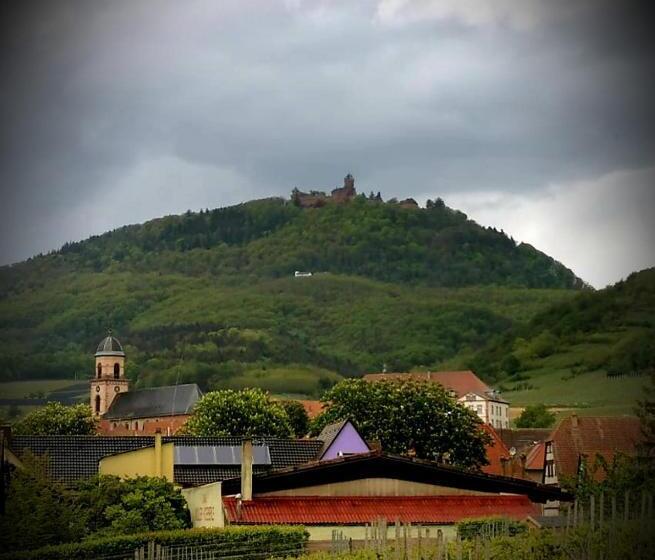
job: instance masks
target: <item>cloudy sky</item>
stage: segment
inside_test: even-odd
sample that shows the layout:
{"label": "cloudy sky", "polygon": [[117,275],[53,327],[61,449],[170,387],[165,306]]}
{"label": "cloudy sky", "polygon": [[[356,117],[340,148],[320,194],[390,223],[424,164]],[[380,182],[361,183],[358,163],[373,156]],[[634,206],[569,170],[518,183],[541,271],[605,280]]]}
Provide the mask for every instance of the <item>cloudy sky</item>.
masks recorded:
{"label": "cloudy sky", "polygon": [[121,0],[2,2],[0,117],[0,263],[9,263],[115,227],[189,209],[210,208],[266,196],[287,194],[293,188],[337,187],[347,172],[354,173],[360,191],[381,190],[385,198],[414,196],[419,202],[439,196],[483,225],[493,225],[559,259],[597,288],[655,263],[655,132],[653,43],[646,13],[638,2],[605,0],[449,0],[307,1]]}

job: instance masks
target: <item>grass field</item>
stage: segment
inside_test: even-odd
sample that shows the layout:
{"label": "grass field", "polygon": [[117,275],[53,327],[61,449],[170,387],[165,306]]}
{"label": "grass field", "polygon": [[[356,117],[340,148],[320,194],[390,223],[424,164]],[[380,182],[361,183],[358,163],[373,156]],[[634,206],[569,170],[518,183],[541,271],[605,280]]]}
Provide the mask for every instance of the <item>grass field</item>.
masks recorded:
{"label": "grass field", "polygon": [[42,405],[29,404],[28,397],[47,398],[57,399],[57,395],[70,390],[72,394],[79,395],[80,402],[83,402],[87,395],[86,381],[78,379],[57,379],[53,380],[39,380],[0,382],[0,399],[26,399],[24,404],[0,404],[0,417],[6,420],[14,421]]}
{"label": "grass field", "polygon": [[512,407],[522,407],[529,405],[542,403],[554,408],[564,409],[557,411],[559,415],[570,413],[570,408],[582,415],[607,415],[611,416],[629,414],[634,414],[634,408],[649,380],[646,376],[640,377],[608,378],[604,371],[589,372],[570,377],[570,371],[564,370],[548,370],[525,372],[531,376],[527,382],[534,387],[526,390],[506,392],[502,395],[511,402]]}
{"label": "grass field", "polygon": [[52,380],[36,380],[22,381],[0,382],[0,398],[8,399],[9,398],[25,398],[36,393],[42,393],[46,396],[52,392],[61,390],[74,385],[81,384],[84,380],[66,379],[56,379]]}

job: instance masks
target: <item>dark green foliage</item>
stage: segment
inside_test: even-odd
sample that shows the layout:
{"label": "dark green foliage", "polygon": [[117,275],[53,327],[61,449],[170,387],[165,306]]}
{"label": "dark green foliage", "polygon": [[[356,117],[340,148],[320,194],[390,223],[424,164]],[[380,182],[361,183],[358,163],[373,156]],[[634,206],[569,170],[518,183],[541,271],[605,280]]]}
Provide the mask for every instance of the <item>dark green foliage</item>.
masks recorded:
{"label": "dark green foliage", "polygon": [[78,482],[75,488],[76,502],[83,513],[87,532],[111,535],[137,533],[150,531],[186,528],[190,526],[190,518],[186,503],[179,490],[171,483],[162,478],[142,477],[122,480],[114,476],[98,476]]}
{"label": "dark green foliage", "polygon": [[38,290],[0,302],[0,378],[5,380],[30,378],[70,377],[75,370],[85,376],[93,373],[93,352],[108,323],[113,326],[127,353],[126,375],[140,387],[196,382],[205,390],[257,386],[274,393],[299,393],[316,397],[344,376],[381,370],[383,364],[400,371],[438,363],[467,348],[478,348],[490,337],[524,320],[553,301],[568,299],[575,293],[569,290],[532,290],[489,287],[479,288],[414,288],[385,284],[361,278],[320,275],[309,278],[292,278],[228,285],[215,279],[129,273],[85,273],[70,279],[53,280]]}
{"label": "dark green foliage", "polygon": [[290,554],[290,550],[301,552],[306,546],[308,535],[303,527],[283,526],[259,526],[257,527],[229,527],[222,529],[194,529],[170,531],[162,531],[95,539],[42,548],[30,551],[5,554],[0,554],[0,560],[92,560],[99,557],[114,555],[132,555],[134,551],[152,541],[163,546],[196,546],[219,545],[222,552],[236,557],[245,552],[255,551],[262,554]]}
{"label": "dark green foliage", "polygon": [[546,428],[550,427],[554,424],[556,417],[554,413],[550,412],[548,408],[543,404],[527,406],[516,420],[516,428]]}
{"label": "dark green foliage", "polygon": [[476,414],[453,400],[439,384],[409,379],[386,380],[373,383],[358,379],[344,380],[327,392],[321,400],[325,405],[324,412],[315,419],[311,430],[315,435],[326,425],[342,419],[353,420],[365,441],[379,441],[386,452],[402,454],[415,453],[418,458],[443,460],[458,466],[475,469],[487,464],[484,444],[491,442],[489,436],[480,429],[480,421]]}
{"label": "dark green foliage", "polygon": [[309,418],[303,405],[299,401],[289,400],[285,400],[280,402],[281,405],[287,414],[294,436],[300,438],[304,437],[309,431]]}
{"label": "dark green foliage", "polygon": [[[426,209],[408,209],[359,196],[348,204],[303,210],[282,199],[260,200],[228,208],[161,218],[141,225],[124,227],[13,266],[0,268],[0,380],[69,377],[75,372],[86,376],[93,370],[92,351],[106,327],[111,325],[125,344],[128,355],[127,375],[141,386],[196,382],[204,389],[258,386],[276,393],[293,392],[318,396],[323,388],[347,376],[388,367],[399,370],[435,365],[461,352],[477,351],[494,334],[505,332],[517,320],[524,321],[547,302],[564,300],[582,282],[563,266],[528,245],[519,245],[496,229],[483,228],[438,201]],[[297,373],[292,381],[271,380],[270,371],[294,367]],[[293,279],[295,269],[316,272],[312,278]],[[524,288],[554,288],[548,293]]]}
{"label": "dark green foliage", "polygon": [[528,323],[518,324],[495,337],[472,358],[468,360],[467,365],[488,379],[500,379],[511,373],[507,368],[514,369],[515,363],[508,363],[512,355],[518,360],[521,369],[538,368],[543,359],[554,353],[563,353],[576,345],[584,343],[595,346],[594,350],[586,353],[577,363],[578,372],[585,371],[605,370],[611,376],[649,374],[655,366],[655,274],[655,267],[630,275],[626,280],[600,291],[583,291],[565,301],[556,303],[545,310],[537,313]]}
{"label": "dark green foliage", "polygon": [[14,425],[13,429],[16,434],[23,435],[94,435],[97,430],[97,422],[92,415],[91,408],[85,404],[66,406],[56,402],[46,403],[43,408],[36,409],[28,414]]}
{"label": "dark green foliage", "polygon": [[65,273],[70,270],[102,271],[112,269],[144,272],[153,270],[194,275],[251,275],[261,278],[291,275],[296,269],[357,275],[393,282],[415,282],[445,286],[493,284],[549,288],[581,287],[582,283],[571,271],[528,245],[517,245],[503,233],[477,225],[461,213],[437,203],[428,209],[404,209],[392,204],[381,204],[358,197],[352,203],[343,205],[329,204],[322,208],[302,210],[281,199],[268,199],[210,211],[166,217],[137,226],[129,226],[77,243],[67,244],[59,251],[4,270],[0,287],[5,293],[27,287],[35,272]]}
{"label": "dark green foliage", "polygon": [[491,518],[473,519],[469,519],[461,521],[456,524],[457,534],[464,540],[473,540],[477,538],[492,538],[498,536],[513,536],[528,532],[528,527],[525,523],[501,517],[489,517]]}
{"label": "dark green foliage", "polygon": [[644,388],[644,397],[638,403],[636,412],[640,419],[643,438],[641,454],[651,458],[655,457],[655,372],[650,377],[650,381],[648,386]]}
{"label": "dark green foliage", "polygon": [[239,391],[223,390],[207,393],[195,406],[192,414],[184,428],[185,433],[197,436],[263,436],[290,437],[293,432],[289,418],[284,408],[280,403],[273,401],[259,389],[253,388]]}
{"label": "dark green foliage", "polygon": [[[585,457],[576,476],[571,477],[561,476],[559,482],[562,488],[575,494],[576,498],[585,501],[593,495],[599,498],[602,492],[608,496],[607,504],[609,507],[609,496],[619,496],[623,499],[626,493],[632,496],[634,500],[640,500],[642,493],[653,493],[655,489],[655,463],[651,457],[641,455],[633,456],[618,453],[609,460],[599,454],[593,456]],[[619,503],[618,507],[623,511],[623,504]]]}
{"label": "dark green foliage", "polygon": [[82,538],[85,533],[83,512],[70,491],[61,485],[47,479],[45,475],[45,465],[42,459],[27,455],[23,460],[25,468],[12,470],[5,514],[0,517],[0,550],[21,550],[76,540]]}

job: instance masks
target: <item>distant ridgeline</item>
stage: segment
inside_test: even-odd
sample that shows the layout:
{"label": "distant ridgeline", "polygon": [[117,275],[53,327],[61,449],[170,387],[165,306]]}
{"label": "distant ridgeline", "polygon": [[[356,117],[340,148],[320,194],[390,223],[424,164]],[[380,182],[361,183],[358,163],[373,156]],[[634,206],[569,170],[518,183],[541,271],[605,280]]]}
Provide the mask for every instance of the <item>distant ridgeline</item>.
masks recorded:
{"label": "distant ridgeline", "polygon": [[[64,245],[60,250],[0,269],[0,379],[66,377],[93,369],[87,357],[99,334],[110,326],[133,345],[126,375],[139,386],[197,382],[202,388],[260,386],[275,392],[317,394],[343,376],[379,371],[383,363],[400,372],[416,366],[432,366],[467,349],[480,349],[491,337],[527,320],[551,303],[564,301],[585,285],[571,270],[528,244],[517,243],[503,232],[481,226],[437,199],[420,208],[413,199],[383,201],[380,194],[356,194],[354,178],[348,174],[343,186],[328,193],[292,191],[291,199],[269,198],[217,209],[163,217]],[[311,278],[294,278],[295,271],[313,272]]]}

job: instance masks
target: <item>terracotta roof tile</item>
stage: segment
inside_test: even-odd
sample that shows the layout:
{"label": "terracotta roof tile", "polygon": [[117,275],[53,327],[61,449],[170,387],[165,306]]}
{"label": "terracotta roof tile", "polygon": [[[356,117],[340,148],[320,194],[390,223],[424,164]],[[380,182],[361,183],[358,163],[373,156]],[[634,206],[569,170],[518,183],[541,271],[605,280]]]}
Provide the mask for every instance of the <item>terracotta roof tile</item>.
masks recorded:
{"label": "terracotta roof tile", "polygon": [[480,427],[492,437],[492,444],[485,446],[486,456],[490,464],[480,468],[485,474],[504,475],[504,473],[501,458],[509,458],[509,451],[494,428],[486,424],[482,424]]}
{"label": "terracotta roof tile", "polygon": [[251,524],[360,525],[382,517],[392,522],[397,519],[405,523],[450,524],[462,519],[501,515],[516,519],[522,519],[539,514],[538,507],[525,496],[424,496],[402,497],[340,497],[301,496],[297,497],[257,497],[251,502],[242,502],[241,515],[237,516],[236,498],[223,498],[228,520],[232,523]]}
{"label": "terracotta roof tile", "polygon": [[378,381],[387,379],[410,378],[435,382],[441,384],[444,388],[452,390],[456,393],[459,398],[469,393],[477,393],[484,395],[492,389],[479,379],[475,373],[469,370],[462,371],[425,372],[419,373],[386,373],[368,374],[363,377],[368,381]]}
{"label": "terracotta roof tile", "polygon": [[592,461],[598,453],[611,460],[615,453],[619,452],[629,455],[634,455],[636,451],[636,446],[642,439],[639,419],[635,417],[578,417],[574,415],[562,420],[552,433],[549,439],[553,442],[553,448],[557,475],[575,476],[580,456],[586,454]]}
{"label": "terracotta roof tile", "polygon": [[543,470],[545,462],[545,442],[539,442],[532,447],[527,454],[526,461],[526,470]]}

